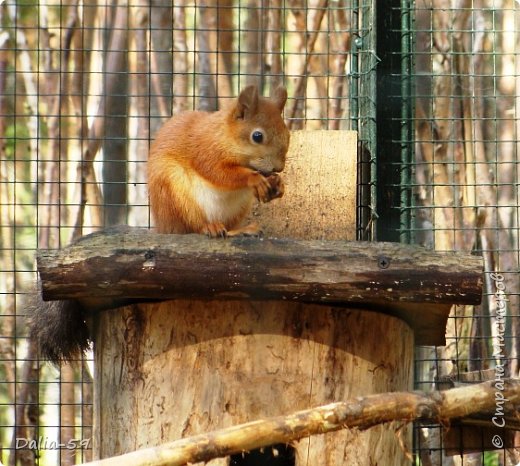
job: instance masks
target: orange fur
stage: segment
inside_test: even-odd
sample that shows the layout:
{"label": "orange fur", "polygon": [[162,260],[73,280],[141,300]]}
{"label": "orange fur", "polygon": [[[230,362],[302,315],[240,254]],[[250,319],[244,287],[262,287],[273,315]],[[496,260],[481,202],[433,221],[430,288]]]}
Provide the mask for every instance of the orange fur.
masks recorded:
{"label": "orange fur", "polygon": [[[148,165],[148,184],[151,210],[158,233],[204,233],[210,236],[224,236],[238,227],[250,211],[254,198],[267,202],[283,193],[283,183],[277,173],[283,170],[289,142],[289,132],[281,116],[287,95],[285,89],[278,88],[271,99],[261,98],[255,86],[246,87],[234,102],[218,112],[185,112],[171,118],[158,132],[150,150]],[[264,138],[261,143],[253,141],[251,134],[260,130]],[[246,227],[243,233],[251,233],[254,229]]]}

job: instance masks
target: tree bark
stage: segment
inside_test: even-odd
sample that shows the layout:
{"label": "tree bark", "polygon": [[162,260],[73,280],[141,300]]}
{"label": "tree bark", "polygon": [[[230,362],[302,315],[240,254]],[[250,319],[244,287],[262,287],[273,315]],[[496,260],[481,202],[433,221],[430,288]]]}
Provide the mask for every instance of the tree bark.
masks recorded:
{"label": "tree bark", "polygon": [[461,253],[442,254],[415,246],[392,243],[382,243],[277,239],[235,238],[219,241],[200,235],[158,235],[145,230],[128,228],[125,233],[114,233],[110,230],[90,235],[61,250],[42,251],[37,255],[44,300],[101,297],[162,299],[175,298],[242,299],[277,299],[329,303],[360,302],[364,303],[399,302],[420,302],[462,304],[474,304],[480,302],[482,289],[482,258]]}
{"label": "tree bark", "polygon": [[[127,138],[129,85],[128,74],[129,67],[128,58],[128,6],[124,0],[109,9],[109,14],[115,15],[106,46],[104,75],[105,82],[104,91],[107,101],[105,108],[105,122],[103,146],[103,167],[104,225],[114,225],[126,223],[127,206]],[[117,80],[117,85],[114,89],[111,86],[113,78]]]}

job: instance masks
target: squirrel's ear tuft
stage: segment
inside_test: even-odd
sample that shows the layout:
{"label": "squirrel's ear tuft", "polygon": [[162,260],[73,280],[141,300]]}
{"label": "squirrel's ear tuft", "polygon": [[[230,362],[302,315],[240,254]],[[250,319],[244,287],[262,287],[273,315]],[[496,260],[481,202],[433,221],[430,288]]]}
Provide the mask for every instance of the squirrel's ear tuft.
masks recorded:
{"label": "squirrel's ear tuft", "polygon": [[284,108],[285,104],[287,100],[287,91],[284,87],[280,86],[274,90],[272,98],[279,109],[281,113],[282,112]]}
{"label": "squirrel's ear tuft", "polygon": [[254,85],[250,85],[243,89],[238,97],[236,105],[234,111],[234,115],[236,119],[247,119],[252,117],[257,112],[259,96],[258,93],[258,88]]}

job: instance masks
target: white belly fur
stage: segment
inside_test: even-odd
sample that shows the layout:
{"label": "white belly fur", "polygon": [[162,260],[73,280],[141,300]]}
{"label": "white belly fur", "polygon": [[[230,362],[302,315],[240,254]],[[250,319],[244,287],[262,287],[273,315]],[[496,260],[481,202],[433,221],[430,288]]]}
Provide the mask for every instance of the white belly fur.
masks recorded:
{"label": "white belly fur", "polygon": [[253,199],[253,195],[252,190],[247,188],[238,190],[228,191],[218,190],[205,180],[200,178],[193,179],[192,187],[194,196],[201,209],[205,214],[208,222],[220,222],[225,223],[229,220],[235,218],[249,206]]}

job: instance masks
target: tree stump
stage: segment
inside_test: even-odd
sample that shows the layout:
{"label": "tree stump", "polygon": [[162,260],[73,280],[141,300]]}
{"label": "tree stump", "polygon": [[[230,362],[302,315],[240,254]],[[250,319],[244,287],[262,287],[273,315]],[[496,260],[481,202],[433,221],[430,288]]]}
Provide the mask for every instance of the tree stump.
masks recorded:
{"label": "tree stump", "polygon": [[[410,327],[398,318],[364,310],[338,308],[313,304],[239,301],[216,302],[176,300],[156,304],[136,305],[101,313],[96,343],[96,405],[104,408],[95,411],[101,458],[241,423],[369,394],[412,389],[413,336]],[[407,439],[407,432],[397,432],[398,426],[380,426],[364,432],[344,430],[304,439],[294,444],[297,465],[315,464],[336,465],[405,464],[405,455],[398,438]],[[213,460],[210,464],[228,464],[226,460]]]}

